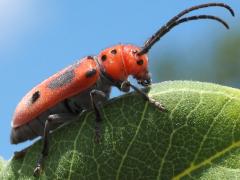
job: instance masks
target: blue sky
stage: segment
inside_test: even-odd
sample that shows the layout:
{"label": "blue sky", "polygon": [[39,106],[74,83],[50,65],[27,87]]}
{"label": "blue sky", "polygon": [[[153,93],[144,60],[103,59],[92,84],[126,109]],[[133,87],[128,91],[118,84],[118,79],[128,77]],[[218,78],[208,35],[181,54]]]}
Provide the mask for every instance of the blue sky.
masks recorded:
{"label": "blue sky", "polygon": [[[32,143],[29,142],[17,145],[10,145],[9,139],[11,118],[17,104],[27,91],[40,82],[54,73],[84,56],[97,54],[101,50],[107,47],[120,43],[131,43],[141,46],[147,38],[169,19],[180,11],[190,6],[207,2],[209,1],[197,0],[182,1],[176,0],[168,0],[163,1],[155,0],[144,0],[132,1],[126,0],[116,1],[104,0],[100,1],[96,0],[68,1],[51,1],[43,0],[39,1],[25,0],[0,0],[0,77],[2,82],[0,92],[0,117],[1,121],[0,132],[0,155],[5,159],[9,159],[12,155],[14,151],[19,150]],[[237,24],[239,24],[240,2],[233,0],[229,0],[225,1],[235,9],[237,18],[233,19],[228,12],[218,8],[212,8],[194,13],[196,14],[203,13],[218,15],[229,22],[232,29],[227,31],[216,23],[208,22],[194,22],[184,26],[179,27],[158,42],[149,54],[160,53],[166,49],[174,51],[180,51],[184,54],[188,53],[190,48],[198,43],[213,44],[214,37],[218,37],[222,34],[237,31]],[[119,93],[114,89],[114,96]]]}

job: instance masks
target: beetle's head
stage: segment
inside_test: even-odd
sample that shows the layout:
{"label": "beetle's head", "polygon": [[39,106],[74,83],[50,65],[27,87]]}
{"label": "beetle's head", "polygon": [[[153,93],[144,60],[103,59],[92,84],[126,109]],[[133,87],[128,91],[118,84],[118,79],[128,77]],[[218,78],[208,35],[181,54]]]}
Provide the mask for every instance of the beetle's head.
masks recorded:
{"label": "beetle's head", "polygon": [[112,47],[105,49],[99,53],[98,59],[105,73],[115,81],[123,81],[127,80],[128,76],[131,75],[138,81],[138,83],[145,86],[150,85],[151,81],[148,71],[148,58],[146,54],[140,55],[138,55],[138,52],[142,49],[133,45],[117,45]]}
{"label": "beetle's head", "polygon": [[146,53],[141,55],[138,54],[141,50],[142,49],[133,45],[124,45],[123,48],[123,57],[126,70],[128,75],[132,75],[138,82],[140,84],[144,86],[147,86],[151,84],[151,78],[148,69],[148,57]]}

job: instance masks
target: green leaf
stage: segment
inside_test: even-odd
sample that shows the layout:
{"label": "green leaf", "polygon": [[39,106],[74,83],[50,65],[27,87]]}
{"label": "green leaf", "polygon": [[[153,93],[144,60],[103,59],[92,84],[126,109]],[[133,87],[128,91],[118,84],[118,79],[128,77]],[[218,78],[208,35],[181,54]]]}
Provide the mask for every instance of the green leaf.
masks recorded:
{"label": "green leaf", "polygon": [[2,170],[6,164],[6,163],[0,155],[0,174]]}
{"label": "green leaf", "polygon": [[[94,143],[94,113],[90,112],[80,117],[79,120],[59,129],[52,134],[50,141],[51,146],[49,154],[45,162],[45,169],[40,179],[127,179],[240,179],[240,91],[236,89],[231,88],[208,83],[181,81],[173,81],[153,85],[149,93],[150,96],[164,104],[168,111],[167,113],[163,113],[143,100],[140,96],[133,93],[128,94],[110,101],[101,110],[104,119],[101,125],[101,140],[100,144]],[[0,179],[32,179],[33,169],[41,149],[42,141],[37,141],[30,149],[24,158],[16,160],[12,160],[0,174]]]}

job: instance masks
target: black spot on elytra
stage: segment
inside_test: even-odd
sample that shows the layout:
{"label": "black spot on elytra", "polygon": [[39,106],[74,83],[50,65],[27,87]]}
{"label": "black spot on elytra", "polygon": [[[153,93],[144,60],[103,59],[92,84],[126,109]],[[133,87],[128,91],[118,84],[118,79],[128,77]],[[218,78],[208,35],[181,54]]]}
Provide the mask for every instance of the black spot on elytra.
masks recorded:
{"label": "black spot on elytra", "polygon": [[75,73],[73,69],[69,70],[67,70],[67,71],[60,75],[56,78],[51,81],[48,85],[48,88],[53,89],[59,88],[71,82],[74,77],[75,77]]}
{"label": "black spot on elytra", "polygon": [[114,50],[111,50],[112,55],[113,54],[117,54],[117,50],[116,49],[112,49]]}
{"label": "black spot on elytra", "polygon": [[87,56],[87,60],[88,59],[94,60],[93,56]]}
{"label": "black spot on elytra", "polygon": [[143,64],[143,60],[141,59],[137,61],[137,63],[138,65],[142,65]]}
{"label": "black spot on elytra", "polygon": [[92,69],[92,70],[87,71],[85,75],[88,79],[89,78],[96,74],[97,70],[96,72],[96,69]]}
{"label": "black spot on elytra", "polygon": [[31,102],[32,104],[36,102],[37,100],[37,98],[38,100],[40,96],[40,92],[39,91],[35,91],[37,92],[34,92],[31,98]]}
{"label": "black spot on elytra", "polygon": [[102,55],[101,60],[103,61],[107,60],[107,56],[106,55]]}

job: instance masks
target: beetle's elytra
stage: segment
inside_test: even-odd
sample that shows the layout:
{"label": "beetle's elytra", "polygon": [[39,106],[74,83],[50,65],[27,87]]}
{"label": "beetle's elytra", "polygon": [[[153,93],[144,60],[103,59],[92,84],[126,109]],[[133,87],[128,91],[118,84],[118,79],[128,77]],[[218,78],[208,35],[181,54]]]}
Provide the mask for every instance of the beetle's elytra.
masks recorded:
{"label": "beetle's elytra", "polygon": [[157,41],[174,27],[182,23],[194,20],[205,19],[214,20],[229,28],[228,24],[219,17],[210,15],[184,16],[190,12],[198,9],[216,6],[227,9],[234,17],[234,12],[230,6],[222,3],[209,3],[191,7],[181,12],[171,19],[152,36],[145,43],[143,47],[139,47],[132,45],[118,45],[106,49],[102,51],[96,56],[87,56],[50,77],[35,87],[26,94],[17,106],[12,120],[11,143],[16,144],[34,138],[38,136],[42,136],[44,140],[43,147],[40,157],[34,170],[34,175],[39,175],[42,169],[44,157],[48,155],[49,144],[48,140],[49,132],[60,125],[73,120],[77,115],[85,110],[94,109],[96,116],[96,123],[95,130],[96,140],[99,141],[100,135],[100,128],[101,116],[99,110],[99,103],[108,100],[112,85],[118,87],[120,91],[128,92],[131,88],[141,95],[145,100],[152,104],[161,111],[165,111],[164,106],[152,99],[140,89],[129,82],[127,77],[133,76],[141,86],[149,86],[151,83],[151,78],[148,69],[148,58],[147,53]]}

